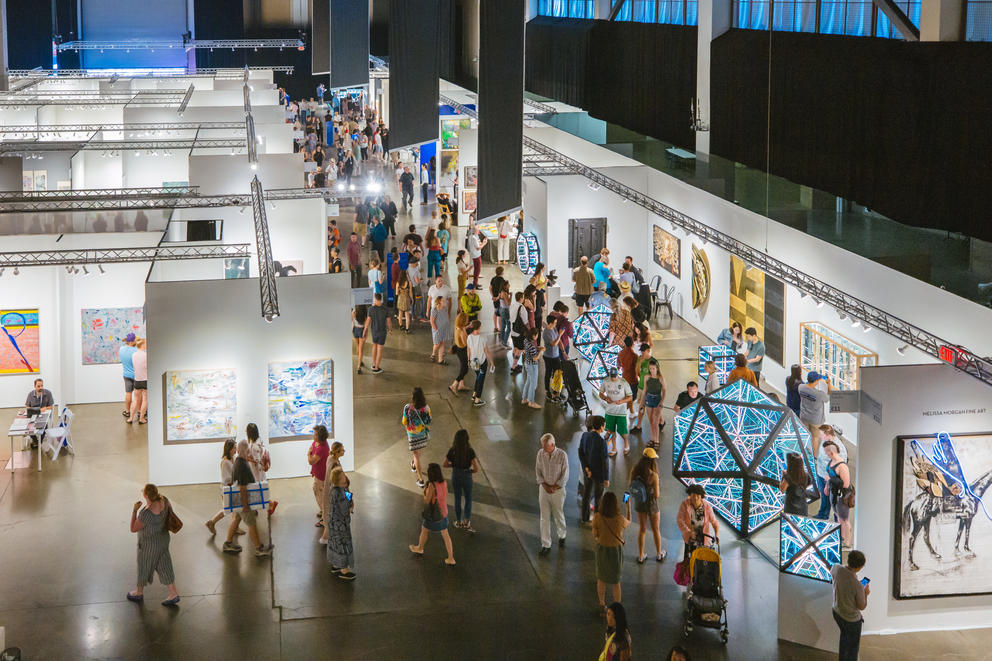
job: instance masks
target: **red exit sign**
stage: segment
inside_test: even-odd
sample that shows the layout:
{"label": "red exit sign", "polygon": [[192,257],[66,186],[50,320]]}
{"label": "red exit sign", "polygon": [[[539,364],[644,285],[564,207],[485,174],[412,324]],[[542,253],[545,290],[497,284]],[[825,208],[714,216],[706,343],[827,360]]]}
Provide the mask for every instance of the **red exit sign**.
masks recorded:
{"label": "red exit sign", "polygon": [[957,366],[963,366],[970,357],[970,353],[958,346],[946,345],[940,345],[938,348],[938,356],[941,361]]}

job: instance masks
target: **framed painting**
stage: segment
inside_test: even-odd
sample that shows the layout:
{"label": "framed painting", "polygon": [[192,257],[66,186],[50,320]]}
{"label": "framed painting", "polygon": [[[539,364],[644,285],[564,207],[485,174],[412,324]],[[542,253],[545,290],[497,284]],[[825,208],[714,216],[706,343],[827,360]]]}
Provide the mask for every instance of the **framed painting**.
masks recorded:
{"label": "framed painting", "polygon": [[237,373],[235,369],[212,369],[208,370],[170,371],[165,373],[166,424],[166,442],[180,443],[186,442],[218,441],[235,437],[237,408]]}
{"label": "framed painting", "polygon": [[83,365],[107,364],[120,363],[118,352],[128,334],[133,332],[138,338],[145,335],[143,308],[138,307],[81,309],[81,359]]}
{"label": "framed painting", "polygon": [[692,295],[691,299],[693,309],[697,309],[706,304],[709,298],[711,282],[709,261],[704,249],[691,245],[693,270],[692,277]]}
{"label": "framed painting", "polygon": [[268,363],[268,389],[269,433],[270,440],[288,440],[311,435],[315,425],[323,425],[327,428],[330,438],[334,438],[334,384],[333,361],[329,359],[316,359]]}
{"label": "framed painting", "polygon": [[464,190],[462,193],[462,211],[469,213],[477,209],[477,190]]}
{"label": "framed painting", "polygon": [[466,188],[477,188],[478,182],[478,166],[466,166],[464,169],[464,180],[461,184]]}
{"label": "framed painting", "polygon": [[9,310],[0,310],[0,375],[40,373],[40,350],[39,313],[38,309],[13,309]]}
{"label": "framed painting", "polygon": [[676,277],[681,278],[681,240],[657,225],[653,225],[653,256],[655,263]]}
{"label": "framed painting", "polygon": [[224,279],[241,279],[249,277],[249,258],[243,257],[236,257],[234,258],[226,258],[224,261]]}
{"label": "framed painting", "polygon": [[758,338],[765,343],[766,357],[781,365],[784,361],[784,322],[785,290],[783,282],[766,274],[758,268],[750,266],[743,260],[735,256],[730,256],[730,325],[737,321],[745,329],[754,327],[757,332]]}

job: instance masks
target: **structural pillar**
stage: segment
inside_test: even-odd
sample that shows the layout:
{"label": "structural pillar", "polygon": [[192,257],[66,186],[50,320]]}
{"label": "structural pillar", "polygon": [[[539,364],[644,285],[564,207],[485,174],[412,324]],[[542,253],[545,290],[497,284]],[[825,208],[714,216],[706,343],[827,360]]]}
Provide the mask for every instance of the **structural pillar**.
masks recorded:
{"label": "structural pillar", "polygon": [[966,0],[927,0],[921,4],[920,41],[961,41],[965,39]]}
{"label": "structural pillar", "polygon": [[609,17],[612,9],[611,4],[611,0],[595,0],[594,11],[594,19],[607,20]]}
{"label": "structural pillar", "polygon": [[[730,30],[732,17],[732,0],[698,0],[697,60],[697,88],[696,92],[697,116],[700,122],[709,128],[710,121],[711,41]],[[696,131],[696,151],[708,155],[710,148],[710,131]]]}
{"label": "structural pillar", "polygon": [[7,33],[7,13],[6,0],[0,0],[0,91],[5,92],[9,90],[9,80],[8,67],[9,63],[8,56]]}

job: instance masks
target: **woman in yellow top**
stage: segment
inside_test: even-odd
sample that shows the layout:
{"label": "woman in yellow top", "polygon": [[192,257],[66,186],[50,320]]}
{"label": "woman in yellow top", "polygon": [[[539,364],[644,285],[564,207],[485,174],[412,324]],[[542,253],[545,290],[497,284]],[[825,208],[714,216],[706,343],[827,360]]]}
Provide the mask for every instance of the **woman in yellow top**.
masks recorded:
{"label": "woman in yellow top", "polygon": [[455,379],[449,387],[449,389],[453,394],[457,395],[459,391],[468,390],[470,389],[464,385],[464,379],[469,370],[467,350],[467,334],[468,316],[463,312],[459,312],[454,323],[454,345],[452,350],[459,360],[459,372]]}
{"label": "woman in yellow top", "polygon": [[612,585],[613,601],[621,602],[621,588],[620,581],[624,543],[623,536],[625,528],[630,525],[630,507],[629,498],[625,506],[626,516],[621,515],[616,494],[608,491],[601,498],[592,522],[592,532],[597,545],[595,559],[597,586],[597,593],[599,600],[600,610],[605,612],[606,607],[605,600],[606,584]]}
{"label": "woman in yellow top", "polygon": [[542,263],[538,263],[533,274],[528,283],[534,286],[536,291],[535,314],[536,319],[543,320],[544,316],[543,312],[546,304],[546,296],[547,278],[544,273],[546,266]]}

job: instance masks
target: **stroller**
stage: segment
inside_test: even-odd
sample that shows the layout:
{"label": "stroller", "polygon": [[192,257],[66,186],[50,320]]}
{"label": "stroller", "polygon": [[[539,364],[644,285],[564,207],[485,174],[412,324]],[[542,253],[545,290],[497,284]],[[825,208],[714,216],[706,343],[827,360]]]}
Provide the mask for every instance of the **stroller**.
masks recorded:
{"label": "stroller", "polygon": [[588,408],[586,399],[575,363],[564,357],[559,363],[559,367],[555,371],[552,376],[548,393],[548,399],[562,407],[563,411],[570,405],[575,413]]}
{"label": "stroller", "polygon": [[[718,539],[706,534],[698,543],[693,543],[689,558],[689,569],[690,579],[685,598],[685,605],[683,635],[688,636],[695,626],[720,630],[722,643],[726,644],[729,636],[728,622],[726,609],[727,601],[723,598],[721,572],[721,559]],[[714,546],[705,546],[705,538],[712,539]]]}

